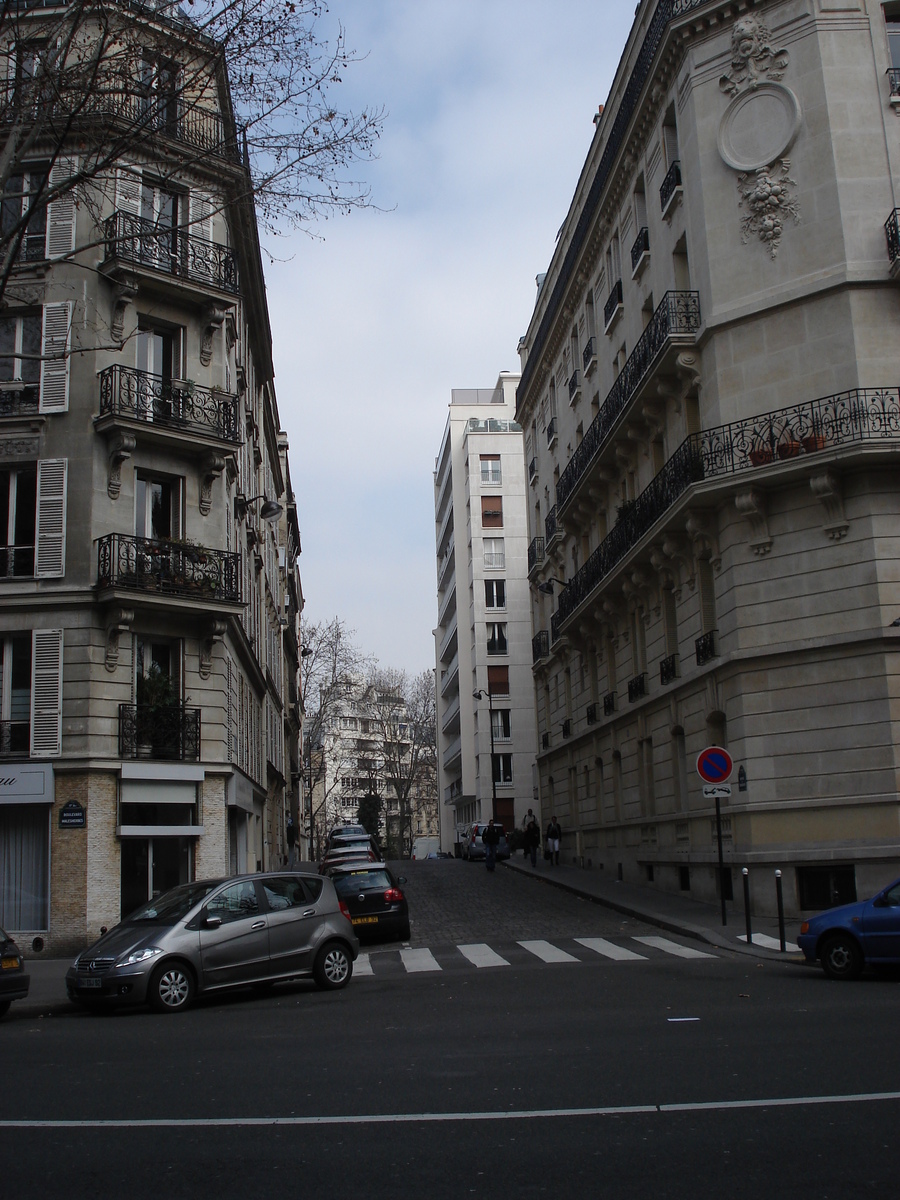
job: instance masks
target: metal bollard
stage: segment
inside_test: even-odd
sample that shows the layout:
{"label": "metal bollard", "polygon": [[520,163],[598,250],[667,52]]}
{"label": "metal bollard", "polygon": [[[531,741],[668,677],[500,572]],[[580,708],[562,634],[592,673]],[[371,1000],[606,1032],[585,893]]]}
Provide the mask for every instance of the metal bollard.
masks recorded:
{"label": "metal bollard", "polygon": [[742,868],[746,934],[748,945],[752,945],[752,937],[750,907],[749,878],[749,872],[747,867]]}
{"label": "metal bollard", "polygon": [[784,913],[783,896],[782,873],[780,869],[776,869],[775,873],[776,885],[777,906],[779,927],[780,947],[781,952],[786,952],[786,943]]}

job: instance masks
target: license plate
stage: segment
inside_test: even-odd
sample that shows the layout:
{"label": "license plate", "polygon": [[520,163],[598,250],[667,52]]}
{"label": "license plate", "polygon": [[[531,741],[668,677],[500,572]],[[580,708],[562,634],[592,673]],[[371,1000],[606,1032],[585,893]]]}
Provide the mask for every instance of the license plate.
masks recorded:
{"label": "license plate", "polygon": [[100,988],[102,985],[102,980],[98,978],[83,977],[79,977],[78,982],[78,988]]}
{"label": "license plate", "polygon": [[4,957],[2,960],[2,969],[17,969],[20,965],[19,959],[15,957]]}
{"label": "license plate", "polygon": [[369,916],[365,917],[360,917],[352,918],[352,925],[365,924],[373,924],[378,923],[379,918],[376,916]]}

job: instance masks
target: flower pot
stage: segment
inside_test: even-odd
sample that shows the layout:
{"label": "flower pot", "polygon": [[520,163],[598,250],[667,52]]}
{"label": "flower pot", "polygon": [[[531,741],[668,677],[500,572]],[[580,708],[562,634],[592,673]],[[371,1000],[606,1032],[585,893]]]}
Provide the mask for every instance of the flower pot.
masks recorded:
{"label": "flower pot", "polygon": [[826,442],[825,436],[821,434],[814,434],[801,439],[803,449],[805,453],[813,453],[825,448]]}
{"label": "flower pot", "polygon": [[762,449],[752,450],[748,453],[751,464],[755,466],[764,465],[772,462],[773,458],[773,454],[772,449]]}
{"label": "flower pot", "polygon": [[779,445],[777,448],[777,455],[780,460],[788,459],[798,456],[800,452],[801,446],[800,442],[795,441],[791,441]]}

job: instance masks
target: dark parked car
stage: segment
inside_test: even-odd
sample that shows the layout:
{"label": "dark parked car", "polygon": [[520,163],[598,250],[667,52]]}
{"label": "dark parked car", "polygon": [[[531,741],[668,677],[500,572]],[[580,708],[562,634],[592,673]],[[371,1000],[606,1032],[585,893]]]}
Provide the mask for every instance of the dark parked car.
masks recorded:
{"label": "dark parked car", "polygon": [[833,908],[804,921],[797,942],[809,962],[820,961],[825,974],[839,980],[858,978],[866,964],[883,965],[900,965],[900,880],[897,880],[868,900]]}
{"label": "dark parked car", "polygon": [[408,903],[400,885],[407,883],[404,876],[395,877],[385,863],[369,864],[360,863],[329,867],[328,872],[338,896],[349,910],[354,929],[360,939],[370,940],[408,939],[410,935]]}
{"label": "dark parked car", "polygon": [[185,1009],[198,994],[247,985],[266,987],[275,982],[312,975],[320,988],[342,988],[349,982],[359,946],[346,907],[341,904],[329,879],[289,871],[238,876],[181,885],[143,905],[78,956],[65,977],[69,999],[82,1003],[138,1004],[148,1002],[161,1013]]}
{"label": "dark parked car", "polygon": [[328,835],[327,843],[329,847],[337,840],[345,838],[363,838],[368,836],[368,831],[360,824],[348,824],[340,826],[334,826]]}
{"label": "dark parked car", "polygon": [[0,928],[0,1017],[4,1016],[13,1001],[24,998],[28,995],[30,979],[25,970],[24,960],[16,944],[4,931]]}

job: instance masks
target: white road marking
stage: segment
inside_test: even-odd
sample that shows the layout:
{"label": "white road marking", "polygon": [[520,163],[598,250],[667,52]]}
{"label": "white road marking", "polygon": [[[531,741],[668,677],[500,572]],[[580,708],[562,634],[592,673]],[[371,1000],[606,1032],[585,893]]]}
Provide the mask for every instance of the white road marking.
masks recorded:
{"label": "white road marking", "polygon": [[353,970],[353,975],[358,976],[373,976],[374,972],[370,960],[368,953],[360,952],[354,965]]}
{"label": "white road marking", "polygon": [[466,959],[479,968],[488,967],[510,965],[508,961],[491,949],[486,943],[458,945],[458,949]]}
{"label": "white road marking", "polygon": [[392,1123],[469,1122],[653,1114],[734,1110],[758,1108],[801,1107],[828,1104],[853,1104],[900,1100],[900,1092],[787,1097],[718,1101],[561,1109],[506,1111],[311,1116],[223,1117],[204,1116],[192,1118],[0,1120],[0,1129],[86,1129],[252,1127],[381,1124]]}
{"label": "white road marking", "polygon": [[646,961],[646,957],[621,946],[617,945],[602,938],[589,938],[575,938],[578,943],[595,952],[610,959],[623,961],[632,960]]}
{"label": "white road marking", "polygon": [[425,948],[402,948],[400,952],[401,960],[408,973],[430,972],[442,970],[429,949]]}
{"label": "white road marking", "polygon": [[666,938],[655,936],[640,936],[633,939],[643,944],[653,947],[678,957],[687,958],[715,958],[711,954],[683,946]]}
{"label": "white road marking", "polygon": [[[780,939],[758,932],[753,932],[751,944],[765,948],[781,951]],[[786,952],[799,952],[799,947],[786,940]],[[746,934],[737,935],[738,939],[746,943],[747,939]]]}
{"label": "white road marking", "polygon": [[546,940],[530,940],[528,941],[518,941],[519,945],[543,961],[549,963],[578,962],[578,958],[559,949]]}

